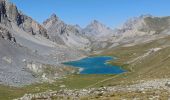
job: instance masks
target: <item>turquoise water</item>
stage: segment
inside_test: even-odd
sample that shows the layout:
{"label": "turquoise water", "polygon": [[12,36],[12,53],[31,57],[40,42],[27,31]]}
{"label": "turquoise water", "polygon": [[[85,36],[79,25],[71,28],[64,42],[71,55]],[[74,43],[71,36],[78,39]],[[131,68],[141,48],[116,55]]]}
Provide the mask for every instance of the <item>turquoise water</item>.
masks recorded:
{"label": "turquoise water", "polygon": [[84,70],[80,71],[80,74],[119,74],[124,72],[126,71],[122,69],[118,66],[114,66],[106,63],[106,62],[111,60],[114,59],[116,60],[116,58],[105,56],[99,56],[95,57],[88,57],[80,60],[63,63],[66,65],[69,65],[75,67],[77,67],[82,69]]}

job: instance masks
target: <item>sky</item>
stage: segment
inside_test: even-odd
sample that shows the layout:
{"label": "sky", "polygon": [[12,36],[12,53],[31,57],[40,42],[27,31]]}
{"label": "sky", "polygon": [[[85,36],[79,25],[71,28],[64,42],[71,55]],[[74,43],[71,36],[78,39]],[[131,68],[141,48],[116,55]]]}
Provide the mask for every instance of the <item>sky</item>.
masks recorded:
{"label": "sky", "polygon": [[166,16],[170,15],[170,0],[11,0],[12,2],[16,4],[21,11],[25,14],[31,17],[40,23],[41,23],[54,13],[62,20],[66,22],[68,24],[73,24],[73,25],[77,24],[81,26],[82,27],[84,27],[94,20],[97,20],[112,28],[113,28],[117,27],[121,25],[127,20],[130,18],[136,17],[141,15],[150,14],[154,16]]}

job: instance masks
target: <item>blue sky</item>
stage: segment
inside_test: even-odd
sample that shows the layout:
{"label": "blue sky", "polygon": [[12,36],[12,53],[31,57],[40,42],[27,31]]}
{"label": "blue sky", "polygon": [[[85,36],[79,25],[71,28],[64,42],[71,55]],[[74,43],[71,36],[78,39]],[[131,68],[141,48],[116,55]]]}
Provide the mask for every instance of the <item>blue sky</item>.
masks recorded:
{"label": "blue sky", "polygon": [[78,24],[83,27],[85,26],[93,20],[95,19],[111,27],[111,28],[116,27],[124,23],[127,19],[145,14],[150,14],[156,16],[166,16],[170,15],[170,0],[11,0],[12,2],[16,4],[21,11],[30,16],[37,21],[41,23],[46,19],[53,13],[56,13],[56,15],[69,24]]}

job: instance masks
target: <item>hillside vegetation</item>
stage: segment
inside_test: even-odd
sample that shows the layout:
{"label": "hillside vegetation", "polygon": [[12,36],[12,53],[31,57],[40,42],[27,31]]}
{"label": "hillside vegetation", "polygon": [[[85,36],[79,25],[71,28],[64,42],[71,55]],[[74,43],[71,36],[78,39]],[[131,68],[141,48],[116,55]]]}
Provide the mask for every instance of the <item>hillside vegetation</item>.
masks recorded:
{"label": "hillside vegetation", "polygon": [[127,71],[127,72],[119,76],[113,80],[110,80],[107,82],[101,84],[112,85],[114,85],[122,83],[126,83],[124,84],[135,82],[139,80],[149,80],[163,78],[169,78],[170,76],[170,71],[169,73],[170,67],[169,68],[170,62],[169,63],[170,56],[170,37],[168,36],[169,37],[159,39],[148,43],[138,44],[140,45],[130,46],[126,47],[122,46],[112,49],[106,51],[101,54],[101,55],[116,56],[118,59],[115,61],[111,61],[110,64],[122,66],[122,68],[126,69]]}

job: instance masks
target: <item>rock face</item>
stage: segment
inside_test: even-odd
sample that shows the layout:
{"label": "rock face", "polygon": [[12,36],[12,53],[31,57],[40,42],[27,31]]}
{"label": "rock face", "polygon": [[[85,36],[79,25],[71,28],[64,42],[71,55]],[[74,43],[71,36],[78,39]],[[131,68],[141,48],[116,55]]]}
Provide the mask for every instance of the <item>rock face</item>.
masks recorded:
{"label": "rock face", "polygon": [[91,36],[97,38],[106,36],[110,35],[108,36],[114,35],[114,31],[108,27],[107,27],[101,23],[96,20],[95,20],[91,22],[87,27],[83,29],[84,34],[91,37]]}
{"label": "rock face", "polygon": [[24,30],[24,31],[33,35],[41,35],[47,38],[48,38],[47,32],[41,25],[36,22],[31,18],[23,14],[17,9],[16,5],[13,4],[6,0],[1,0],[0,3],[0,23],[8,27],[11,27],[12,29],[12,23],[16,25],[20,28]]}
{"label": "rock face", "polygon": [[[40,79],[45,79],[47,82],[50,79],[58,78],[66,74],[67,71],[69,73],[74,71],[76,69],[70,68],[71,67],[61,65],[60,63],[66,61],[70,60],[77,59],[80,57],[84,56],[84,54],[78,50],[59,45],[49,40],[49,35],[48,37],[47,31],[44,27],[29,17],[20,12],[15,5],[10,2],[6,0],[0,0],[0,70],[0,84],[8,85],[13,86],[21,86],[30,84],[35,82],[39,82],[43,80]],[[36,77],[33,75],[37,75]]]}
{"label": "rock face", "polygon": [[130,45],[134,45],[142,43],[149,41],[151,41],[159,37],[162,37],[170,34],[170,17],[154,17],[150,15],[141,15],[141,16],[130,19],[126,22],[120,27],[114,30],[115,36],[108,40],[109,44],[111,44],[112,45],[107,48],[112,48],[118,45],[126,45],[126,44]]}
{"label": "rock face", "polygon": [[10,26],[10,24],[8,20],[7,16],[6,12],[7,14],[6,9],[6,1],[5,0],[1,0],[0,3],[0,22],[5,25],[8,26]]}
{"label": "rock face", "polygon": [[11,42],[16,42],[15,38],[9,31],[2,27],[0,27],[0,37],[6,40],[13,41]]}
{"label": "rock face", "polygon": [[[105,48],[106,47],[108,43],[103,43],[103,41],[108,41],[108,40],[113,38],[115,32],[111,29],[108,27],[107,27],[99,22],[95,20],[85,28],[83,29],[78,25],[70,25],[66,24],[62,21],[54,14],[50,16],[50,18],[43,22],[44,27],[48,30],[49,37],[50,39],[51,40],[59,44],[61,44],[65,45],[69,47],[76,48],[83,50],[88,50],[88,51],[92,49],[101,47]],[[102,40],[102,44],[101,42]]]}
{"label": "rock face", "polygon": [[139,17],[133,18],[128,20],[128,21],[124,23],[122,27],[121,27],[117,30],[117,34],[122,35],[119,37],[124,38],[132,38],[140,36],[149,35],[147,32],[141,31],[144,30],[147,28],[145,20],[145,18],[149,17],[151,16],[141,16]]}
{"label": "rock face", "polygon": [[43,23],[44,27],[48,30],[48,34],[49,34],[51,40],[59,44],[68,45],[66,46],[73,47],[84,48],[89,45],[90,42],[89,41],[86,37],[82,35],[81,31],[74,26],[66,24],[62,21],[54,14],[52,16]]}
{"label": "rock face", "polygon": [[125,23],[124,23],[122,27],[121,27],[116,31],[118,35],[119,34],[121,38],[131,38],[144,36],[153,35],[164,33],[168,32],[169,31],[170,21],[170,17],[154,17],[150,15],[141,15],[143,16],[133,18],[129,20]]}

